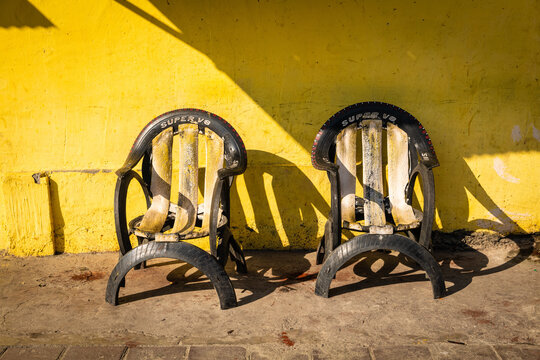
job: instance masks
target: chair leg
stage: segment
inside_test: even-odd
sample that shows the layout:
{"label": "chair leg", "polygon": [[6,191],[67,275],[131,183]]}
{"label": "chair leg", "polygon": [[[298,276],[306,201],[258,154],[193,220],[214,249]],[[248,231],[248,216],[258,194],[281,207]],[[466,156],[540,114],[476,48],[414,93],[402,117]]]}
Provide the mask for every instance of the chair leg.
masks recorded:
{"label": "chair leg", "polygon": [[219,262],[224,268],[229,258],[236,263],[236,271],[243,274],[247,273],[247,267],[244,255],[242,250],[240,246],[232,234],[227,226],[226,226],[218,230],[218,237],[217,258]]}
{"label": "chair leg", "polygon": [[236,271],[239,273],[246,274],[248,271],[246,261],[242,250],[240,246],[231,234],[229,241],[229,253],[230,257],[236,264]]}
{"label": "chair leg", "polygon": [[325,250],[325,235],[323,235],[317,249],[316,254],[316,265],[318,265],[322,264],[324,260]]}

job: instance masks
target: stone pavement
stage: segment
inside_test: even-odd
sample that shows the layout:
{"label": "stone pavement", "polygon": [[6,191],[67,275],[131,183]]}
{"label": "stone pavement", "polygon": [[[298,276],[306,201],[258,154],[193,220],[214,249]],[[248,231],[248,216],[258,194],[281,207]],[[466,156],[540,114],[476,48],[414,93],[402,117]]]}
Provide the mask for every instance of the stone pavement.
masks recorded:
{"label": "stone pavement", "polygon": [[[274,359],[274,354],[262,354],[256,350],[251,350],[245,347],[237,346],[136,346],[132,347],[124,346],[87,346],[36,345],[32,346],[20,346],[0,347],[0,360],[13,360],[17,359],[34,360],[133,360],[137,359],[162,360],[196,360],[219,359],[224,360],[249,359],[253,360]],[[469,345],[445,343],[440,344],[403,346],[379,347],[361,347],[346,353],[339,353],[325,354],[319,351],[307,352],[291,351],[283,355],[283,359],[309,360],[340,359],[377,360],[428,359],[438,360],[447,359],[468,359],[519,360],[523,359],[532,360],[540,359],[540,347],[528,345]]]}
{"label": "stone pavement", "polygon": [[186,263],[160,259],[150,262],[148,268],[130,272],[126,278],[126,287],[120,290],[120,304],[113,307],[104,301],[107,279],[118,258],[116,253],[68,254],[37,258],[0,257],[0,359],[44,359],[302,359],[540,359],[540,327],[539,316],[540,292],[538,247],[533,238],[515,242],[517,246],[435,253],[443,272],[448,293],[445,298],[434,300],[429,281],[416,265],[399,254],[376,252],[364,254],[341,269],[331,284],[330,298],[314,296],[314,284],[321,265],[314,265],[314,252],[293,252],[259,251],[247,252],[248,275],[237,275],[231,265],[226,266],[238,299],[238,308],[220,310],[215,290],[204,275]]}

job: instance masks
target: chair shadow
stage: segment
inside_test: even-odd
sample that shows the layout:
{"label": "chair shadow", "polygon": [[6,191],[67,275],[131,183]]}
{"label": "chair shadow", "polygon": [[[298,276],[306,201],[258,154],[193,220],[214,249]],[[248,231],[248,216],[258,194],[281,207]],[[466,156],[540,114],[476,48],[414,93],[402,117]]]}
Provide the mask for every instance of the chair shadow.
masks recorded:
{"label": "chair shadow", "polygon": [[[234,288],[243,289],[241,293],[248,291],[251,293],[239,299],[239,305],[245,305],[269,295],[276,291],[283,292],[288,292],[297,290],[292,285],[310,281],[315,281],[318,273],[312,266],[311,262],[305,257],[306,251],[251,251],[247,253],[249,255],[248,266],[249,273],[245,275],[238,274],[232,275]],[[272,256],[259,256],[263,254]],[[279,257],[279,261],[275,260]]]}
{"label": "chair shadow", "polygon": [[[340,295],[351,292],[374,287],[386,286],[401,283],[427,281],[425,274],[417,273],[417,271],[422,269],[412,260],[400,253],[395,254],[385,251],[374,251],[360,254],[345,264],[340,270],[353,266],[352,271],[356,276],[366,278],[360,281],[332,288],[329,292],[329,297]],[[372,267],[380,259],[383,263],[378,270],[373,270]],[[405,265],[409,269],[396,272],[393,271],[400,265]]]}
{"label": "chair shadow", "polygon": [[[238,298],[238,306],[245,305],[262,298],[276,291],[287,292],[296,290],[290,285],[316,280],[317,271],[309,272],[311,264],[305,257],[306,251],[290,251],[286,252],[268,251],[263,251],[271,256],[259,256],[261,251],[250,251],[246,253],[248,269],[248,274],[241,274],[234,272],[234,263],[230,262],[225,266],[234,288],[242,294],[249,293]],[[215,288],[204,274],[190,264],[175,260],[149,264],[146,269],[178,264],[179,266],[175,268],[166,275],[167,280],[171,284],[158,288],[139,292],[119,297],[119,305],[165,295],[208,290],[211,291]],[[274,261],[276,257],[280,258],[278,264]]]}
{"label": "chair shadow", "polygon": [[[447,288],[447,295],[451,295],[460,291],[469,285],[475,277],[489,275],[507,270],[519,264],[529,258],[535,251],[535,241],[533,235],[515,235],[508,237],[515,245],[518,249],[508,252],[512,257],[503,263],[493,267],[487,268],[489,261],[488,257],[481,252],[464,243],[460,247],[460,252],[449,252],[448,249],[439,251],[437,255],[445,277],[445,280],[453,283],[453,285]],[[472,232],[463,232],[464,236],[468,236]],[[452,261],[457,267],[451,267]]]}
{"label": "chair shadow", "polygon": [[[226,268],[234,288],[239,292],[238,306],[246,305],[263,298],[277,291],[282,292],[296,291],[293,285],[316,280],[318,273],[318,267],[314,267],[306,257],[306,251],[247,251],[248,274],[236,274],[233,263],[229,262]],[[429,282],[419,265],[411,259],[400,253],[377,250],[360,254],[345,264],[337,273],[338,281],[340,272],[351,272],[363,280],[335,287],[330,289],[330,297],[374,287],[382,287],[402,283]],[[483,253],[467,245],[462,245],[459,252],[448,251],[452,248],[440,248],[435,250],[435,256],[441,267],[446,282],[451,283],[447,288],[447,296],[451,296],[467,287],[475,277],[488,275],[509,269],[530,257],[535,250],[534,237],[527,235],[510,238],[518,247],[509,260],[502,264],[488,268],[489,258]],[[148,265],[147,268],[151,268],[177,264],[179,265],[166,275],[169,285],[159,288],[126,295],[119,298],[119,303],[122,304],[159,296],[198,291],[213,291],[213,286],[203,273],[189,264],[178,261],[167,261]],[[381,260],[382,264],[377,270],[373,270],[373,265]],[[464,231],[462,237],[468,236]],[[460,240],[454,236],[455,241]]]}
{"label": "chair shadow", "polygon": [[[510,237],[517,247],[518,251],[510,251],[513,257],[502,264],[488,268],[489,258],[483,253],[462,242],[458,252],[453,251],[451,247],[440,247],[435,249],[435,258],[441,267],[445,281],[451,283],[447,288],[446,296],[450,296],[462,290],[472,283],[473,278],[492,274],[506,270],[526,260],[535,252],[535,241],[532,235],[520,235]],[[334,296],[373,287],[386,286],[399,283],[430,281],[423,273],[417,273],[421,268],[415,261],[400,253],[396,254],[383,251],[374,251],[358,255],[343,266],[340,271],[352,265],[354,274],[365,279],[356,282],[332,288],[329,292],[330,296]],[[453,241],[460,241],[471,232],[461,232],[462,239],[452,234]],[[381,259],[383,263],[377,271],[372,270],[373,264]],[[406,266],[406,270],[395,271],[400,264]],[[449,234],[438,234],[439,237],[449,237]]]}
{"label": "chair shadow", "polygon": [[[250,208],[245,207],[245,202],[240,201],[238,179],[231,189],[231,229],[235,237],[246,249],[296,250],[312,250],[316,248],[320,240],[318,234],[321,224],[317,212],[326,216],[331,212],[328,203],[310,178],[306,176],[302,170],[292,162],[275,154],[259,150],[248,150],[248,167],[243,176],[245,187],[243,197],[248,197],[251,204]],[[351,239],[354,235],[349,230],[344,230],[343,235]]]}

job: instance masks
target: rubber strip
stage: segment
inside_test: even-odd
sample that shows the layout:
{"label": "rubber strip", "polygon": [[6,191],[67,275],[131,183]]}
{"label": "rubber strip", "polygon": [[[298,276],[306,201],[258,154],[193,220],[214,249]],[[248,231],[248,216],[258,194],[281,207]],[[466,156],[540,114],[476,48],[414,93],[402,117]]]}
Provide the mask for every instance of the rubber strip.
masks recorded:
{"label": "rubber strip", "polygon": [[432,250],[432,244],[431,235],[435,210],[435,189],[433,171],[429,169],[422,163],[418,163],[416,167],[411,172],[410,178],[406,190],[406,200],[411,205],[414,193],[414,185],[418,175],[421,175],[423,202],[423,217],[420,230],[413,230],[413,232],[417,238],[416,240],[423,246],[429,250]]}
{"label": "rubber strip", "polygon": [[366,234],[355,237],[341,245],[333,251],[324,263],[318,275],[315,287],[315,294],[319,296],[327,298],[329,295],[330,284],[336,273],[345,263],[357,255],[366,252],[377,249],[392,250],[397,251],[413,259],[427,274],[431,282],[434,296],[434,298],[440,298],[444,296],[446,292],[442,272],[438,264],[429,251],[419,244],[412,240],[404,236],[395,234],[391,235]]}
{"label": "rubber strip", "polygon": [[237,242],[231,233],[229,240],[229,253],[230,257],[236,264],[236,272],[243,274],[247,274],[248,271],[246,261],[242,250],[240,246]]}
{"label": "rubber strip", "polygon": [[129,237],[129,232],[127,227],[126,208],[126,201],[128,188],[132,179],[136,179],[141,186],[145,196],[147,208],[151,205],[149,190],[143,180],[134,170],[129,170],[124,176],[117,179],[114,198],[114,211],[116,232],[121,254],[124,255],[133,248],[132,247]]}
{"label": "rubber strip", "polygon": [[125,277],[128,272],[137,265],[145,261],[156,258],[168,258],[180,260],[190,264],[201,271],[209,278],[217,293],[219,298],[221,309],[227,309],[237,306],[237,301],[233,286],[227,274],[214,257],[201,249],[191,244],[183,242],[151,242],[137,247],[122,257],[113,270],[109,278],[106,291],[106,301],[113,305],[118,305],[118,298],[119,288]]}

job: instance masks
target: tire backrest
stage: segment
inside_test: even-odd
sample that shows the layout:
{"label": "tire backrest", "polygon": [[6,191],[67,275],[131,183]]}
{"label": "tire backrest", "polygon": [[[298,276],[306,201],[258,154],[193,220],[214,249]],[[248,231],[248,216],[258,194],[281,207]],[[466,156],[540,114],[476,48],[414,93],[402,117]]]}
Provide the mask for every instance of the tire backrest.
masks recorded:
{"label": "tire backrest", "polygon": [[[151,121],[139,134],[122,168],[116,172],[121,177],[135,166],[144,156],[142,168],[143,176],[152,196],[152,202],[136,229],[148,233],[157,233],[161,231],[170,212],[175,213],[174,224],[169,233],[187,234],[194,230],[198,211],[202,204],[198,204],[199,164],[199,143],[204,143],[206,156],[204,182],[204,209],[201,228],[202,232],[208,231],[212,202],[217,182],[244,172],[247,165],[247,155],[243,142],[235,130],[224,120],[216,115],[198,109],[182,109],[166,113]],[[178,138],[179,149],[178,170],[178,204],[171,203],[171,190],[173,159],[173,136]]]}

